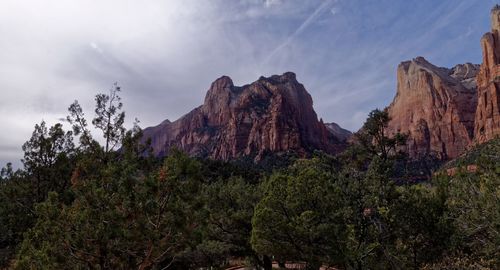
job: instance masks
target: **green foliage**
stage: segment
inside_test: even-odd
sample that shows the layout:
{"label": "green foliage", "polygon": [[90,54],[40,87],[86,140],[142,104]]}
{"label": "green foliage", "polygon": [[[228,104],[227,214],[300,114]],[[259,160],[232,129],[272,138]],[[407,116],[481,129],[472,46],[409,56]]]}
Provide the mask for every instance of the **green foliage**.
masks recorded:
{"label": "green foliage", "polygon": [[488,154],[480,156],[478,160],[478,171],[474,173],[464,171],[450,177],[444,176],[446,183],[448,195],[447,204],[449,210],[449,214],[448,218],[453,221],[456,231],[454,238],[456,245],[456,249],[465,254],[489,263],[484,265],[492,268],[496,268],[500,267],[500,220],[500,165],[495,158]]}
{"label": "green foliage", "polygon": [[263,183],[263,199],[257,204],[252,222],[253,228],[251,242],[254,249],[261,254],[270,254],[283,260],[298,260],[307,262],[309,268],[316,269],[323,263],[342,263],[342,247],[346,237],[345,226],[342,219],[340,189],[334,185],[332,175],[328,170],[324,170],[323,166],[318,159],[300,161],[290,168],[289,173],[276,173]]}
{"label": "green foliage", "polygon": [[480,161],[485,161],[488,163],[500,164],[500,138],[496,138],[485,143],[477,145],[472,149],[468,150],[466,153],[454,160],[449,162],[442,167],[446,168],[451,168],[477,164],[482,162]]}
{"label": "green foliage", "polygon": [[422,184],[400,187],[398,189],[400,196],[394,205],[393,210],[395,214],[391,224],[391,229],[395,236],[395,250],[398,254],[399,260],[406,268],[416,268],[427,262],[439,259],[446,249],[451,237],[453,231],[453,227],[450,221],[445,218],[446,208],[445,199],[438,189]]}
{"label": "green foliage", "polygon": [[258,254],[253,251],[250,245],[250,235],[252,228],[251,220],[253,215],[254,207],[260,198],[260,194],[256,186],[248,183],[241,177],[232,177],[211,184],[205,185],[203,189],[204,208],[201,216],[203,220],[204,227],[201,242],[197,247],[194,256],[199,265],[214,266],[225,265],[229,258],[239,258],[250,257],[258,263],[261,263]]}
{"label": "green foliage", "polygon": [[367,151],[373,155],[377,155],[386,160],[390,155],[396,155],[397,147],[405,144],[407,136],[399,133],[392,137],[388,137],[386,128],[390,119],[387,110],[382,111],[377,109],[370,112],[370,113],[360,132],[357,133],[356,136],[359,142]]}
{"label": "green foliage", "polygon": [[36,213],[38,218],[35,226],[26,233],[26,238],[22,243],[20,249],[21,254],[30,254],[30,256],[20,255],[17,261],[15,268],[20,269],[71,269],[65,266],[65,250],[59,248],[65,245],[65,238],[66,234],[61,225],[61,208],[57,193],[49,193],[48,200],[36,206]]}
{"label": "green foliage", "polygon": [[49,191],[55,191],[61,193],[65,191],[69,185],[69,176],[72,172],[73,166],[74,147],[72,133],[64,131],[59,123],[47,129],[45,122],[42,121],[39,125],[35,125],[35,129],[30,140],[25,143],[22,148],[24,152],[24,157],[23,161],[26,172],[32,179],[35,192],[35,201],[40,202],[44,200]]}
{"label": "green foliage", "polygon": [[[459,166],[455,175],[437,174],[431,182],[412,184],[407,178],[411,169],[406,156],[398,151],[404,144],[405,136],[399,134],[389,137],[386,130],[389,119],[386,111],[374,110],[351,146],[339,156],[333,157],[319,152],[307,159],[298,159],[292,155],[268,156],[259,164],[254,164],[253,159],[228,162],[192,158],[174,149],[164,161],[153,158],[150,144],[140,144],[142,133],[136,122],[130,131],[123,126],[125,116],[118,94],[120,89],[116,84],[109,94],[97,95],[95,113],[92,123],[96,129],[102,131],[104,146],[93,138],[82,109],[76,100],[70,107],[68,120],[73,130],[66,133],[60,123],[48,128],[44,122],[36,126],[31,138],[24,145],[24,170],[14,171],[9,163],[0,173],[0,266],[18,269],[225,269],[233,259],[244,260],[250,265],[268,270],[272,268],[271,260],[305,262],[308,269],[319,269],[323,264],[345,269],[499,269],[500,187],[499,140],[494,140],[471,151],[452,166]],[[460,166],[477,164],[477,171],[468,171]],[[430,168],[436,163],[430,159],[423,162]],[[73,136],[80,136],[77,145],[73,145]]]}
{"label": "green foliage", "polygon": [[102,269],[124,269],[135,268],[146,269],[156,266],[166,266],[176,262],[176,257],[181,255],[190,240],[190,236],[195,226],[195,219],[191,213],[196,206],[191,195],[196,193],[199,180],[199,164],[180,153],[175,153],[166,160],[164,166],[156,173],[149,176],[141,176],[132,164],[122,163],[108,164],[103,169],[102,176],[99,180],[83,178],[78,179],[72,189],[75,193],[75,200],[69,205],[61,204],[53,194],[49,200],[37,206],[38,219],[36,225],[27,233],[18,255],[17,269],[41,269],[47,268],[69,269],[95,267]]}
{"label": "green foliage", "polygon": [[23,233],[31,227],[36,222],[35,204],[42,202],[46,199],[49,192],[57,192],[66,200],[71,200],[71,194],[67,192],[70,184],[70,177],[74,166],[75,156],[72,133],[63,131],[61,123],[48,128],[43,121],[36,125],[31,138],[23,145],[24,155],[24,171],[18,171],[14,172],[10,164],[1,170],[0,193],[0,232],[0,254],[0,266],[9,263],[15,248],[23,238]]}
{"label": "green foliage", "polygon": [[91,134],[87,124],[87,120],[85,119],[85,115],[79,103],[75,100],[68,108],[69,114],[66,119],[68,123],[72,124],[73,134],[76,136],[80,136],[80,147],[89,147],[93,143]]}
{"label": "green foliage", "polygon": [[22,239],[23,233],[31,227],[35,221],[34,208],[33,210],[34,196],[31,181],[28,180],[21,171],[13,171],[12,166],[9,164],[1,170],[0,175],[0,251],[0,267],[7,265],[10,261],[17,245]]}
{"label": "green foliage", "polygon": [[120,144],[125,133],[125,128],[123,127],[125,116],[125,112],[122,111],[123,104],[121,103],[121,99],[118,93],[121,89],[116,82],[113,87],[109,92],[109,94],[98,94],[95,98],[96,104],[95,113],[95,117],[92,121],[92,123],[97,129],[102,131],[105,142],[105,146],[104,150],[106,154]]}

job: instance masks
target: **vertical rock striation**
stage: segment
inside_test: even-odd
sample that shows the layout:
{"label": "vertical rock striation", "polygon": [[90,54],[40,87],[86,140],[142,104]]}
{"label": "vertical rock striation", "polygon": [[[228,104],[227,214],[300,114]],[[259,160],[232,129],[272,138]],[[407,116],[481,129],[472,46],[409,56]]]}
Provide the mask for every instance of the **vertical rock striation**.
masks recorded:
{"label": "vertical rock striation", "polygon": [[500,6],[496,5],[491,12],[491,21],[492,31],[485,34],[481,40],[481,46],[483,53],[483,62],[481,65],[480,70],[477,76],[478,94],[478,101],[475,119],[475,125],[474,134],[476,143],[482,143],[492,139],[496,136],[500,136]]}
{"label": "vertical rock striation", "polygon": [[398,69],[398,85],[397,94],[393,102],[388,109],[392,119],[389,125],[390,132],[406,132],[409,136],[408,154],[412,157],[433,154],[444,159],[455,158],[471,145],[486,142],[500,135],[500,6],[496,5],[491,11],[491,32],[485,33],[481,40],[483,60],[480,66],[470,64],[458,65],[451,69],[441,68],[436,67],[421,58],[401,63]]}
{"label": "vertical rock striation", "polygon": [[475,76],[479,66],[470,64],[458,65],[451,69],[434,66],[422,57],[401,63],[397,70],[397,93],[392,103],[388,108],[388,112],[391,119],[388,126],[388,132],[393,134],[397,132],[408,134],[408,140],[407,151],[411,158],[417,158],[427,155],[433,155],[443,159],[447,159],[456,157],[465,150],[472,140],[474,127],[474,118],[477,99],[476,93]]}

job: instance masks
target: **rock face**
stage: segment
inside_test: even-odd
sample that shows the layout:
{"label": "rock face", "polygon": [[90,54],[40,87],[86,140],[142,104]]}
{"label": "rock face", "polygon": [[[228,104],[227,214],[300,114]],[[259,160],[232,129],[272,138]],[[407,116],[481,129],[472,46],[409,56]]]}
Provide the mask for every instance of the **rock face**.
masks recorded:
{"label": "rock face", "polygon": [[458,65],[451,69],[434,66],[422,57],[417,58],[400,64],[397,71],[397,93],[388,110],[391,120],[388,126],[388,133],[393,134],[397,132],[405,133],[409,135],[407,151],[411,158],[416,158],[430,154],[442,159],[447,159],[456,157],[463,152],[472,141],[474,130],[474,120],[477,101],[475,77],[478,69],[477,65],[468,64]]}
{"label": "rock face", "polygon": [[337,124],[332,122],[333,123],[325,123],[325,125],[328,131],[332,133],[334,136],[342,141],[348,141],[348,140],[353,134],[351,131],[344,129]]}
{"label": "rock face", "polygon": [[470,64],[458,65],[451,69],[441,68],[436,67],[421,58],[401,63],[398,69],[398,88],[396,97],[388,109],[392,119],[389,125],[389,133],[400,131],[409,134],[408,152],[412,158],[428,154],[433,154],[444,159],[454,158],[470,146],[488,141],[500,135],[500,6],[496,5],[491,12],[491,24],[492,30],[484,35],[481,40],[481,45],[483,53],[483,63],[479,66]]}
{"label": "rock face", "polygon": [[468,63],[464,64],[461,64],[457,65],[450,70],[449,71],[449,75],[454,78],[458,80],[465,88],[470,89],[476,89],[477,87],[476,76],[477,75],[479,71],[480,65]]}
{"label": "rock face", "polygon": [[234,86],[232,80],[225,75],[213,82],[205,97],[204,104],[174,122],[166,121],[157,126],[144,129],[144,139],[151,139],[152,147],[155,154],[161,156],[166,155],[173,146],[191,155],[223,160],[227,160],[244,156],[255,156],[256,161],[268,153],[292,151],[304,156],[315,148],[331,153],[335,153],[343,148],[342,140],[334,136],[318,118],[313,109],[313,100],[302,84],[297,82],[295,74],[288,72],[280,76],[276,75],[268,78],[262,77],[254,83],[240,87]]}
{"label": "rock face", "polygon": [[482,143],[500,135],[500,6],[496,5],[491,12],[491,19],[492,31],[484,35],[481,40],[481,45],[483,53],[483,62],[481,65],[480,70],[477,76],[478,92],[478,101],[475,122],[475,127],[474,131],[476,143]]}

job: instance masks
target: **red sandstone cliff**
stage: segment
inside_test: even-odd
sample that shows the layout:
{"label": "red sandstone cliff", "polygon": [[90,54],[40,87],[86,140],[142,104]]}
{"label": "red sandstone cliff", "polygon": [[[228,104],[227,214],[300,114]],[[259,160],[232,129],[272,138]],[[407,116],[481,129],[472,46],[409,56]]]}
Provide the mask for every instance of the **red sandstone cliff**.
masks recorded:
{"label": "red sandstone cliff", "polygon": [[398,87],[396,97],[388,109],[392,119],[388,126],[391,133],[399,131],[409,134],[408,152],[412,158],[428,154],[432,154],[445,159],[457,157],[467,148],[474,144],[486,142],[500,135],[500,6],[496,5],[491,12],[491,24],[492,30],[484,35],[481,40],[481,46],[483,53],[483,61],[480,67],[471,64],[459,65],[450,70],[433,66],[422,58],[418,58],[408,62],[403,62],[398,69]]}
{"label": "red sandstone cliff", "polygon": [[157,126],[144,129],[144,139],[151,139],[153,150],[156,155],[165,155],[174,146],[192,155],[224,160],[246,156],[254,156],[259,159],[268,152],[283,152],[292,151],[304,156],[316,148],[333,154],[343,148],[343,143],[331,133],[327,129],[323,122],[318,120],[317,116],[313,109],[313,100],[302,84],[297,82],[295,74],[288,72],[280,76],[276,75],[268,78],[262,77],[254,83],[240,87],[234,86],[232,80],[228,77],[224,76],[213,82],[206,95],[204,104],[174,122],[166,121]]}
{"label": "red sandstone cliff", "polygon": [[475,122],[475,142],[482,143],[500,135],[500,8],[497,4],[491,11],[491,19],[492,31],[484,35],[481,40],[481,45],[483,53],[483,62],[481,65],[480,70],[477,76],[478,92],[478,101]]}
{"label": "red sandstone cliff", "polygon": [[417,58],[400,64],[397,71],[397,94],[388,109],[391,120],[388,126],[389,133],[401,132],[409,135],[407,149],[408,154],[413,158],[431,154],[443,159],[454,158],[463,152],[472,141],[474,126],[474,118],[477,100],[476,87],[474,78],[477,72],[477,66],[471,64],[459,65],[451,69],[436,67],[421,57]]}

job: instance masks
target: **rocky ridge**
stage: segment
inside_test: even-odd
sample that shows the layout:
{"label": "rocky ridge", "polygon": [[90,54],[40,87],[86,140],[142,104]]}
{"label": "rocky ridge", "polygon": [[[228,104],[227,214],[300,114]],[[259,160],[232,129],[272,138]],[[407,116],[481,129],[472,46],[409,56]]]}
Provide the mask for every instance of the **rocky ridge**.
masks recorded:
{"label": "rocky ridge", "polygon": [[341,127],[337,124],[332,122],[333,123],[325,123],[325,125],[328,131],[332,133],[334,136],[342,141],[348,141],[351,137],[353,134],[352,132]]}
{"label": "rocky ridge", "polygon": [[388,131],[393,134],[397,132],[408,134],[407,152],[413,159],[425,155],[433,155],[443,159],[454,158],[464,151],[471,142],[473,137],[475,109],[477,101],[476,88],[474,79],[477,72],[477,66],[472,64],[458,65],[451,69],[434,66],[422,57],[418,57],[410,61],[403,62],[399,65],[397,71],[397,93],[388,110],[391,120],[388,127]]}
{"label": "rocky ridge", "polygon": [[484,35],[481,40],[481,45],[483,52],[483,61],[481,65],[465,64],[458,65],[450,69],[434,66],[421,57],[400,64],[397,73],[397,93],[392,103],[387,109],[391,118],[388,128],[389,133],[401,132],[410,135],[406,151],[413,158],[417,158],[427,155],[432,155],[442,159],[452,159],[458,156],[473,145],[491,140],[500,135],[500,6],[496,5],[491,12],[491,19],[492,31]]}
{"label": "rocky ridge", "polygon": [[[335,153],[344,148],[343,135],[337,137],[328,130],[323,121],[319,121],[313,107],[313,100],[302,84],[297,81],[294,73],[288,72],[281,75],[275,75],[268,78],[263,77],[251,84],[239,87],[234,85],[230,77],[224,76],[213,82],[206,95],[203,105],[193,110],[176,121],[172,122],[166,120],[157,126],[144,129],[144,140],[151,139],[151,144],[155,155],[164,156],[174,147],[186,152],[191,155],[223,160],[227,160],[247,156],[254,156],[257,161],[268,153],[287,152],[291,151],[303,156],[317,149],[330,153]],[[346,131],[340,130],[342,135]]]}
{"label": "rocky ridge", "polygon": [[[288,72],[280,76],[262,77],[254,83],[239,87],[234,85],[229,77],[223,76],[213,83],[207,93],[204,104],[174,122],[166,121],[155,127],[147,128],[144,132],[144,138],[150,138],[155,155],[166,155],[173,146],[193,155],[227,160],[244,156],[255,156],[257,160],[261,158],[267,153],[285,152],[292,151],[304,156],[316,148],[331,153],[335,153],[343,149],[352,134],[333,123],[326,124],[319,120],[312,107],[312,99],[303,86],[297,82],[295,74]],[[492,30],[482,37],[483,62],[480,66],[469,63],[456,65],[452,68],[437,67],[421,57],[401,63],[397,70],[397,94],[387,109],[391,120],[387,128],[389,135],[399,132],[408,134],[408,142],[405,150],[411,158],[418,158],[430,155],[444,160],[456,158],[473,145],[486,142],[500,135],[500,6],[496,5],[491,12],[491,20]]]}

